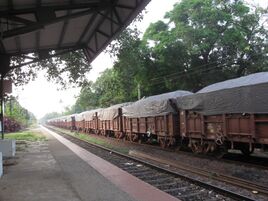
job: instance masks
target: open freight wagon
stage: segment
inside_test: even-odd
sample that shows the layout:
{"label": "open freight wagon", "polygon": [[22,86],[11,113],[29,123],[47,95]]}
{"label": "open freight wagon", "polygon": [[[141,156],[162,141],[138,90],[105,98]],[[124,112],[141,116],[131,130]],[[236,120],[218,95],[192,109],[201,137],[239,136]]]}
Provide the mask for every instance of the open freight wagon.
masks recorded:
{"label": "open freight wagon", "polygon": [[115,105],[112,106],[101,110],[98,113],[98,128],[101,134],[107,136],[113,136],[119,139],[123,137],[124,136],[123,131],[123,126],[122,111],[122,107],[132,104],[131,102],[126,102],[128,103],[123,103]]}
{"label": "open freight wagon", "polygon": [[85,128],[84,131],[88,133],[92,133],[99,134],[98,117],[98,112],[102,110],[100,109],[95,109],[93,110],[88,111],[84,112],[83,111],[84,124]]}
{"label": "open freight wagon", "polygon": [[178,98],[176,102],[183,108],[180,112],[180,129],[181,137],[187,141],[193,152],[200,153],[204,153],[213,152],[219,150],[224,154],[229,149],[237,149],[242,151],[246,156],[254,151],[254,147],[262,148],[266,148],[268,144],[268,73],[257,73],[251,75],[218,83],[208,86],[194,94]]}
{"label": "open freight wagon", "polygon": [[162,147],[174,145],[176,141],[179,136],[179,123],[177,109],[175,104],[170,100],[175,98],[187,95],[192,94],[191,92],[178,90],[173,92],[152,96],[140,100],[128,106],[122,107],[123,123],[123,130],[125,134],[127,139],[131,141],[138,141],[142,142],[155,141],[159,142]]}

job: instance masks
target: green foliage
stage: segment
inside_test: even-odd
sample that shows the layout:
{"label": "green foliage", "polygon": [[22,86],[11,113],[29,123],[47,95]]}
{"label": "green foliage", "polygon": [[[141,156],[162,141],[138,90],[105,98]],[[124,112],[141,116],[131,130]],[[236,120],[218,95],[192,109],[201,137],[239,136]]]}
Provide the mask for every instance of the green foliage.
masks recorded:
{"label": "green foliage", "polygon": [[34,115],[26,109],[22,107],[16,99],[17,98],[11,97],[9,97],[9,99],[5,101],[5,116],[9,117],[9,118],[13,119],[21,124],[22,126],[27,127],[28,127],[36,123],[36,119]]}
{"label": "green foliage", "polygon": [[138,92],[138,86],[141,86],[141,93],[142,97],[180,89],[189,90],[194,92],[210,84],[221,81],[261,71],[267,71],[268,61],[268,31],[264,24],[266,19],[267,9],[256,7],[248,6],[241,0],[183,0],[179,3],[175,4],[173,9],[165,15],[165,21],[159,21],[150,25],[141,39],[138,29],[127,29],[119,36],[117,40],[110,45],[109,52],[116,60],[112,69],[105,70],[95,83],[90,83],[83,85],[81,92],[74,107],[76,111],[81,111],[99,107],[106,107],[117,103],[137,100]]}
{"label": "green foliage", "polygon": [[56,130],[72,136],[88,142],[93,144],[100,145],[109,149],[126,154],[128,154],[129,150],[129,148],[125,147],[119,147],[118,145],[114,145],[102,138],[98,138],[90,136],[90,135],[77,132],[71,132],[68,130],[57,128],[54,127],[52,128]]}
{"label": "green foliage", "polygon": [[29,141],[42,141],[46,139],[46,137],[41,133],[37,131],[35,131],[27,130],[27,131],[12,133],[6,134],[5,137],[7,139],[24,140]]}
{"label": "green foliage", "polygon": [[[173,53],[172,47],[176,46],[182,51],[176,51],[179,58],[175,63],[177,66],[177,73],[170,80],[175,81],[179,79],[181,84],[187,89],[195,91],[209,84],[231,78],[262,71],[267,64],[267,39],[268,33],[261,21],[262,15],[268,11],[260,8],[251,8],[240,0],[235,1],[225,0],[184,0],[174,6],[174,9],[166,14],[166,17],[169,21],[169,28],[161,32],[153,31],[157,25],[162,24],[159,22],[151,25],[147,31],[147,37],[159,43],[151,50],[159,55],[159,51],[168,51],[168,54]],[[169,43],[170,39],[174,42]],[[169,57],[164,56],[164,59]]]}
{"label": "green foliage", "polygon": [[39,123],[44,124],[47,120],[58,117],[63,116],[61,113],[53,112],[51,113],[49,113],[47,114],[39,120]]}
{"label": "green foliage", "polygon": [[[27,65],[20,68],[16,68],[11,71],[7,76],[12,79],[15,85],[22,85],[27,83],[31,80],[34,80],[39,72],[42,71],[46,72],[46,76],[49,81],[53,81],[57,83],[62,85],[63,88],[66,88],[68,86],[75,85],[81,86],[85,82],[86,78],[86,73],[90,71],[92,67],[88,63],[82,51],[83,50],[77,50],[72,52],[61,55],[48,59],[42,60],[36,63]],[[11,62],[12,66],[16,65],[26,62],[20,57],[12,57]]]}

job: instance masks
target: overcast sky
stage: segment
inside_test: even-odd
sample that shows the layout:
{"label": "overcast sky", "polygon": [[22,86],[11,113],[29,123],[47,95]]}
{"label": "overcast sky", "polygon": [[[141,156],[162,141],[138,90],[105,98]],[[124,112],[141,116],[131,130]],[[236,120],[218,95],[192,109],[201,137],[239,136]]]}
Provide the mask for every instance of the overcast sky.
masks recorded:
{"label": "overcast sky", "polygon": [[[44,77],[44,76],[41,72],[37,79],[22,87],[14,88],[14,95],[18,95],[20,104],[24,107],[35,114],[34,115],[39,119],[47,113],[54,112],[62,112],[64,108],[72,105],[75,103],[75,98],[79,93],[79,88],[64,90],[66,91],[58,91],[59,86],[52,83],[47,82]],[[174,4],[180,0],[151,0],[151,1],[146,8],[147,12],[144,16],[143,22],[138,23],[138,27],[140,31],[144,32],[151,22],[155,22],[158,20],[163,19],[164,14],[168,11],[172,9]],[[107,68],[112,67],[113,62],[108,54],[102,53],[91,64],[93,68],[89,75],[89,79],[95,81],[99,74]],[[258,3],[264,7],[268,6],[268,0],[249,0],[247,1],[254,4]]]}

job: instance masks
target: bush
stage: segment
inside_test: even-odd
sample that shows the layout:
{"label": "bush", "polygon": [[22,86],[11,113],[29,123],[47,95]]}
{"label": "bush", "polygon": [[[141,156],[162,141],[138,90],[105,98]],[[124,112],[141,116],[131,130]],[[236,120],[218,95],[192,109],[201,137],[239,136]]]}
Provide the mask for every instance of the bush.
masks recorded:
{"label": "bush", "polygon": [[7,132],[15,132],[20,131],[23,127],[22,125],[15,120],[11,118],[7,117],[4,117],[4,131]]}

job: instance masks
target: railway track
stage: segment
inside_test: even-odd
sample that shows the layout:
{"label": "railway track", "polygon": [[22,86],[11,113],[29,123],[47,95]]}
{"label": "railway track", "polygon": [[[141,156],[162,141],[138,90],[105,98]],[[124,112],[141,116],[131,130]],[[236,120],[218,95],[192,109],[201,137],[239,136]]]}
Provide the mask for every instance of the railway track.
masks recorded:
{"label": "railway track", "polygon": [[143,153],[139,152],[138,152],[131,152],[130,154],[133,156],[140,158],[157,162],[161,164],[165,164],[179,169],[185,171],[198,175],[223,182],[233,185],[250,190],[250,191],[254,191],[265,195],[268,196],[268,187],[260,185],[259,184],[235,177],[225,175],[217,173],[194,167],[177,162],[179,161],[174,162],[172,161],[159,158]]}
{"label": "railway track", "polygon": [[[211,160],[218,160],[231,164],[238,165],[242,165],[246,167],[249,167],[261,169],[268,170],[268,158],[256,157],[255,156],[245,157],[244,155],[240,154],[229,153],[224,156],[225,157],[218,159],[214,157],[216,156],[198,154],[198,155],[186,150],[177,150],[170,148],[163,148],[157,145],[139,143],[137,142],[122,140],[122,142],[129,144],[134,144],[139,146],[143,146],[150,147],[153,149],[161,150],[170,152],[174,152],[186,154],[190,156],[191,157],[196,157],[203,158]],[[93,133],[92,134],[91,136],[95,136],[97,138],[104,139],[108,139],[114,141],[118,141],[119,139],[111,137],[105,137],[101,135],[97,135]]]}
{"label": "railway track", "polygon": [[195,178],[189,177],[184,174],[182,174],[144,160],[129,156],[101,146],[79,139],[75,137],[59,131],[54,129],[49,128],[64,137],[68,139],[74,143],[84,148],[94,154],[108,161],[131,174],[163,191],[184,201],[193,200],[243,200],[248,201],[254,200],[253,198],[239,194],[235,192],[207,183]]}
{"label": "railway track", "polygon": [[[211,160],[218,160],[223,161],[227,163],[238,165],[243,165],[243,166],[255,168],[268,170],[268,158],[256,157],[255,156],[253,157],[251,156],[247,157],[241,154],[237,154],[231,153],[226,154],[226,155],[219,159],[215,158],[215,156],[198,154],[199,155],[195,154],[188,150],[183,150],[183,151],[170,148],[163,148],[157,145],[145,144],[140,143],[136,142],[128,141],[124,141],[124,143],[135,144],[141,146],[148,146],[154,148],[152,149],[157,149],[170,152],[174,152],[186,154],[192,157],[194,156],[195,157],[203,158]],[[111,137],[108,138],[110,140],[118,141],[118,139]],[[107,138],[107,137],[100,136],[96,136],[104,139],[108,139]]]}

